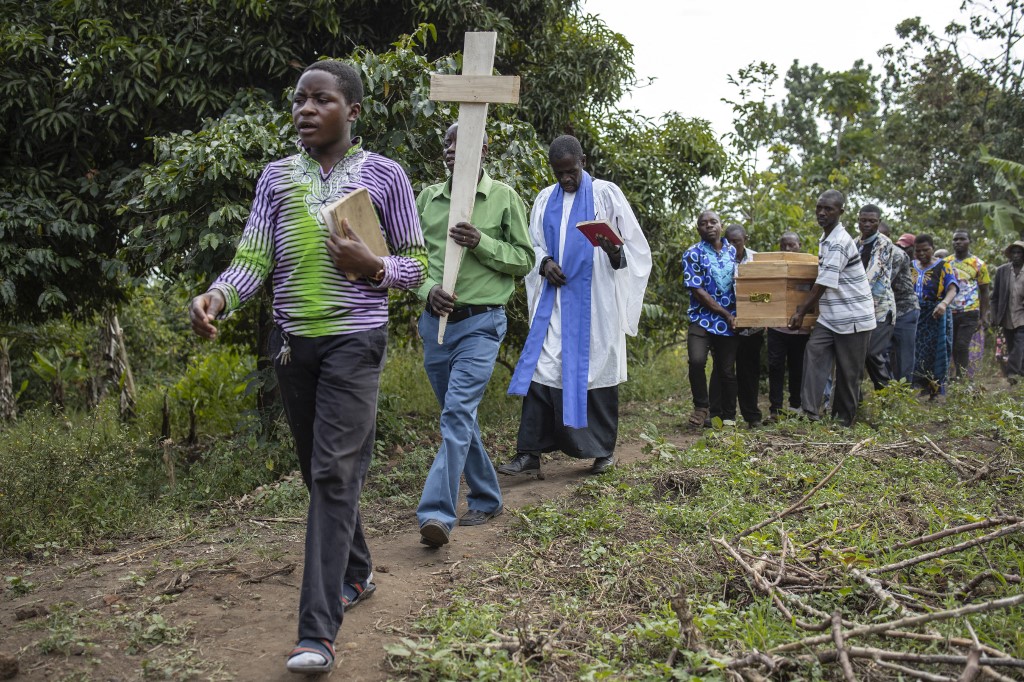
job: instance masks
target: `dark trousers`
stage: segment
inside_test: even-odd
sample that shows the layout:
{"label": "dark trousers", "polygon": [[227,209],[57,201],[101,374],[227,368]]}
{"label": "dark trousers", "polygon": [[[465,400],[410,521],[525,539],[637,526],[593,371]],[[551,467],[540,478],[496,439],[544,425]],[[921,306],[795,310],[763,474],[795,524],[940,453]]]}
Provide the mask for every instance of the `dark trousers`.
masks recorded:
{"label": "dark trousers", "polygon": [[784,384],[788,367],[789,399],[789,408],[798,409],[802,405],[800,396],[803,372],[803,358],[809,334],[789,334],[769,328],[767,332],[767,347],[769,382],[769,398],[770,412],[776,413],[782,410],[785,391]]}
{"label": "dark trousers", "polygon": [[952,313],[953,325],[953,336],[952,357],[955,373],[955,378],[959,379],[968,368],[969,362],[970,345],[973,337],[978,331],[980,324],[980,310],[963,311]]}
{"label": "dark trousers", "polygon": [[892,341],[894,326],[891,322],[893,313],[890,313],[884,320],[878,321],[876,329],[871,332],[868,352],[865,363],[866,370],[875,390],[879,390],[888,384],[892,379],[888,366],[888,352]]}
{"label": "dark trousers", "polygon": [[889,373],[893,380],[898,381],[904,378],[908,383],[912,381],[915,364],[916,342],[916,331],[920,313],[919,309],[913,309],[897,317],[889,349]]}
{"label": "dark trousers", "polygon": [[[760,425],[762,421],[762,414],[758,406],[759,387],[761,368],[761,351],[764,339],[764,332],[749,335],[737,335],[738,342],[735,365],[737,392],[740,413],[745,421],[752,425]],[[716,357],[713,367],[709,389],[710,416],[721,416],[724,411],[721,398],[721,388],[724,383],[721,373],[721,366]],[[730,412],[735,416],[735,406],[731,406]]]}
{"label": "dark trousers", "polygon": [[1013,329],[1004,329],[1004,334],[1007,346],[1007,375],[1011,376],[1015,375],[1020,376],[1024,376],[1024,326]]}
{"label": "dark trousers", "polygon": [[304,570],[300,595],[298,637],[334,641],[343,618],[342,583],[362,582],[370,575],[372,566],[358,508],[361,491],[373,452],[379,380],[386,354],[387,328],[382,328],[340,335],[311,338],[288,335],[292,358],[284,365],[277,356],[282,344],[282,333],[277,330],[271,335],[270,346],[285,411],[295,443],[302,474],[310,496],[306,530]]}
{"label": "dark trousers", "polygon": [[802,409],[813,418],[817,416],[824,395],[825,385],[834,365],[835,379],[832,397],[832,416],[846,426],[852,425],[855,420],[859,395],[859,388],[872,331],[839,334],[819,324],[812,329],[805,351],[801,397]]}
{"label": "dark trousers", "polygon": [[706,365],[709,354],[713,351],[715,368],[721,366],[721,371],[717,376],[721,399],[722,413],[711,415],[734,421],[737,392],[736,369],[736,357],[738,346],[738,337],[712,334],[698,325],[692,324],[688,328],[687,341],[689,374],[689,382],[695,408],[710,408],[710,401],[706,371]]}
{"label": "dark trousers", "polygon": [[523,401],[517,440],[517,453],[540,454],[559,450],[574,458],[603,458],[613,455],[617,439],[618,415],[618,386],[592,388],[587,391],[587,427],[579,429],[565,427],[563,417],[563,389],[546,386],[533,380]]}

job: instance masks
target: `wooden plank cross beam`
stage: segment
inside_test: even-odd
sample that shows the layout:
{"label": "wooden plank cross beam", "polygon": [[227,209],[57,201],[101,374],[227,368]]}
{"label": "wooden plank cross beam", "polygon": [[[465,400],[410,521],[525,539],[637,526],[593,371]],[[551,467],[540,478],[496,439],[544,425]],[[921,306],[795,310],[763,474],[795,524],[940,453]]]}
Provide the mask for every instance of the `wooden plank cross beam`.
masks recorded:
{"label": "wooden plank cross beam", "polygon": [[[441,101],[455,101],[460,103],[458,121],[458,139],[453,175],[448,231],[459,222],[471,222],[476,188],[478,183],[488,103],[517,103],[519,98],[519,77],[492,76],[497,33],[493,32],[468,32],[465,36],[462,75],[431,74],[430,99]],[[447,236],[442,287],[447,293],[454,293],[458,273],[465,249]],[[447,320],[445,315],[439,323],[438,343],[443,343]]]}

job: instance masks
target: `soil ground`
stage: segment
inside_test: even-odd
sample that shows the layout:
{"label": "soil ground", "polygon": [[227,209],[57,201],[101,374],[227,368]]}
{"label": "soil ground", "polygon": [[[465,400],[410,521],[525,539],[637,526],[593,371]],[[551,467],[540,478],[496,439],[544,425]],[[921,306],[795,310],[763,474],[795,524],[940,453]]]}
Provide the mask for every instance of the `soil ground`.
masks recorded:
{"label": "soil ground", "polygon": [[[144,614],[159,614],[169,626],[189,625],[182,661],[160,664],[172,666],[172,672],[148,675],[179,678],[189,666],[199,666],[196,679],[297,680],[284,669],[285,656],[294,642],[303,556],[303,525],[301,520],[236,517],[233,523],[212,531],[124,543],[105,554],[64,554],[45,563],[23,561],[0,563],[4,576],[30,574],[36,589],[15,598],[8,590],[0,602],[0,653],[17,657],[20,671],[15,680],[133,680],[142,677],[142,661],[169,657],[183,645],[159,644],[129,654],[123,627],[111,626],[128,615],[152,626]],[[384,646],[410,633],[416,616],[466,569],[503,553],[503,533],[516,519],[510,511],[479,527],[455,527],[450,544],[436,551],[421,545],[413,509],[400,511],[400,531],[370,538],[377,588],[375,595],[347,614],[337,641],[338,661],[333,678],[370,681],[389,679]],[[568,494],[587,476],[590,460],[574,460],[558,455],[544,460],[545,479],[501,477],[506,508],[513,510]],[[80,615],[76,625],[80,641],[51,654],[40,653],[39,641],[54,635],[42,615],[25,617],[38,607]],[[641,442],[621,444],[616,454],[620,467],[643,459]],[[669,438],[679,446],[695,438],[695,431]]]}

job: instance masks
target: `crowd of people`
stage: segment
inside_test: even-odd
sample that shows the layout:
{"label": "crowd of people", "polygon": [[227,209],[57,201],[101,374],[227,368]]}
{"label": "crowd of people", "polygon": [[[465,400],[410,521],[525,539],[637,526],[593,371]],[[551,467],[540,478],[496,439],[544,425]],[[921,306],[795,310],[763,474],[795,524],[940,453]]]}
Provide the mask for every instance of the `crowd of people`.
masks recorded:
{"label": "crowd of people", "polygon": [[[291,672],[314,675],[331,671],[335,660],[334,642],[346,612],[374,594],[376,588],[358,505],[373,449],[379,381],[386,353],[389,288],[414,290],[425,306],[419,320],[426,374],[441,408],[440,445],[425,481],[416,513],[421,543],[433,549],[447,544],[455,527],[484,524],[504,511],[498,475],[540,475],[540,456],[556,450],[592,462],[590,472],[600,474],[613,466],[618,430],[618,387],[627,377],[626,335],[636,335],[652,261],[650,247],[622,191],[614,183],[591,177],[580,142],[569,134],[552,140],[547,157],[556,182],[540,192],[527,218],[525,203],[512,187],[490,177],[480,164],[471,220],[449,226],[453,177],[426,188],[415,199],[408,176],[396,162],[363,148],[351,129],[361,112],[363,88],[359,73],[348,63],[327,59],[306,67],[296,86],[291,111],[299,138],[298,153],[268,164],[257,183],[255,200],[232,263],[188,308],[194,332],[210,340],[217,337],[216,321],[233,312],[271,278],[275,327],[269,348],[309,498],[297,643],[285,663]],[[518,277],[525,277],[532,324],[508,391],[524,397],[515,457],[496,469],[481,439],[477,413],[507,329],[505,307]],[[391,255],[376,256],[344,220],[341,235],[328,231],[322,208],[361,187],[368,190]],[[464,248],[454,292],[442,287],[448,241]],[[443,137],[443,162],[454,171],[459,126],[451,125]],[[606,222],[614,235],[598,235],[594,246],[576,225],[594,221]],[[468,510],[457,515],[461,480],[468,486]],[[447,319],[443,342],[438,337],[442,317]]]}
{"label": "crowd of people", "polygon": [[[766,329],[746,327],[737,315],[735,279],[740,266],[753,258],[744,227],[733,224],[724,229],[716,212],[704,211],[697,220],[698,241],[683,256],[684,281],[690,292],[687,346],[693,409],[688,423],[705,428],[719,418],[724,425],[735,425],[737,400],[742,418],[751,427],[762,425],[759,397],[762,337],[767,336],[769,422],[791,413],[815,420],[827,409],[838,422],[849,427],[855,420],[865,374],[876,391],[895,381],[907,381],[931,401],[945,392],[948,381],[973,381],[983,359],[986,326],[994,331],[999,369],[1012,385],[1024,372],[1024,275],[1024,241],[1015,241],[1004,249],[1006,260],[991,277],[989,266],[971,251],[971,234],[960,229],[952,235],[952,253],[936,250],[933,235],[904,233],[893,242],[879,206],[866,203],[857,214],[858,239],[854,240],[839,220],[845,210],[845,198],[837,190],[827,190],[817,200],[815,215],[822,232],[818,245],[818,274],[805,299],[797,306],[787,326]],[[778,251],[801,251],[799,235],[787,231],[778,238]],[[818,315],[812,327],[803,325],[805,316],[816,307]],[[709,380],[706,368],[709,355],[714,358]],[[788,375],[788,409],[783,405]]]}
{"label": "crowd of people", "polygon": [[[453,178],[429,186],[416,197],[401,165],[364,147],[351,131],[362,110],[363,85],[358,71],[345,62],[323,59],[305,68],[297,83],[291,104],[298,152],[267,165],[257,183],[254,202],[231,265],[188,306],[193,331],[204,338],[216,339],[218,322],[272,281],[274,327],[269,348],[309,500],[296,646],[288,655],[286,669],[301,674],[323,674],[335,666],[334,642],[346,612],[374,594],[373,566],[361,523],[359,500],[373,450],[380,375],[386,356],[389,288],[413,290],[425,305],[419,319],[424,368],[440,407],[440,445],[426,479],[416,513],[421,543],[433,549],[447,544],[455,527],[484,524],[504,511],[499,475],[541,475],[541,454],[557,450],[588,461],[596,475],[613,467],[618,428],[618,387],[627,377],[626,335],[636,335],[652,261],[650,246],[621,189],[584,171],[586,156],[577,138],[567,135],[552,140],[547,158],[556,182],[540,192],[530,212],[513,188],[479,171],[471,220],[449,226]],[[861,242],[855,243],[839,223],[844,197],[830,190],[818,200],[820,276],[786,327],[742,330],[736,319],[735,268],[755,256],[740,225],[723,230],[717,213],[705,210],[696,224],[701,240],[684,255],[685,285],[690,289],[688,356],[696,426],[714,417],[734,422],[737,399],[744,421],[761,423],[758,395],[761,350],[767,337],[770,392],[769,419],[781,415],[788,364],[789,406],[816,418],[825,394],[842,423],[853,422],[865,365],[876,386],[911,373],[934,393],[941,391],[950,354],[958,371],[974,372],[979,322],[991,308],[993,322],[1008,330],[1009,371],[1019,376],[1024,345],[1024,241],[1008,248],[1011,263],[997,270],[991,293],[986,266],[969,254],[967,236],[954,238],[955,258],[937,260],[929,235],[903,235],[894,245],[884,233],[877,207],[860,210]],[[518,277],[525,277],[531,326],[508,390],[524,397],[515,456],[496,469],[482,442],[477,413],[507,329],[505,307]],[[342,221],[342,235],[328,231],[322,208],[361,187],[368,191],[391,255],[378,256]],[[465,248],[454,292],[442,287],[448,241]],[[443,160],[452,171],[458,146],[458,126],[453,124],[443,137]],[[614,234],[591,241],[575,226],[588,221],[606,222]],[[779,250],[799,251],[799,237],[789,231],[779,237]],[[467,511],[457,514],[461,480],[469,487]],[[810,332],[801,322],[813,305],[820,311]],[[709,387],[705,371],[709,355],[714,363]],[[447,319],[444,341],[437,340],[442,317]],[[902,251],[913,245],[914,263]]]}

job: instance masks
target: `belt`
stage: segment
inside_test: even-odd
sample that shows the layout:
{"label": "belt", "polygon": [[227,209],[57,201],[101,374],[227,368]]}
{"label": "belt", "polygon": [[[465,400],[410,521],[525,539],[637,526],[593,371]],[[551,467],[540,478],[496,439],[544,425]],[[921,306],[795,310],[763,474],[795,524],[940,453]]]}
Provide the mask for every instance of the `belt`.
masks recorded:
{"label": "belt", "polygon": [[[504,308],[504,305],[467,305],[469,306],[456,307],[448,316],[448,324],[456,323],[466,319],[472,316]],[[430,308],[429,303],[426,309],[429,314],[436,316]]]}

